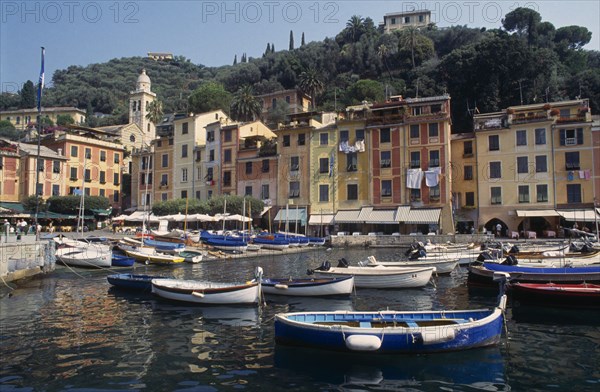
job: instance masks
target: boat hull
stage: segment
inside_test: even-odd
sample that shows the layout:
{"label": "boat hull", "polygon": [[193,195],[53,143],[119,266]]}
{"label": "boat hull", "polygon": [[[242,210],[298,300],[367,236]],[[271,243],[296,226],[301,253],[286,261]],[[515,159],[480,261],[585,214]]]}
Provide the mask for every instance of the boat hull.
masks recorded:
{"label": "boat hull", "polygon": [[587,267],[565,268],[527,267],[511,266],[493,263],[485,263],[481,266],[469,266],[468,284],[473,285],[495,285],[493,278],[494,272],[507,272],[510,276],[510,280],[525,283],[558,283],[569,284],[588,282],[586,283],[600,284],[600,267]]}
{"label": "boat hull", "polygon": [[457,267],[458,263],[458,259],[445,260],[441,259],[435,259],[431,260],[427,259],[420,259],[413,261],[377,261],[374,263],[369,262],[368,266],[376,266],[378,265],[388,267],[436,267],[435,273],[439,275],[440,274],[449,274]]}
{"label": "boat hull", "polygon": [[335,267],[325,271],[314,270],[314,275],[322,277],[335,277],[354,276],[355,287],[360,288],[392,289],[396,288],[411,288],[422,287],[428,284],[434,271],[434,267],[416,268],[371,267],[351,267],[343,268]]}
{"label": "boat hull", "polygon": [[352,292],[354,288],[354,278],[351,276],[341,278],[303,279],[263,279],[261,283],[263,292],[270,295],[301,296],[323,297],[326,296],[349,296]]}
{"label": "boat hull", "polygon": [[278,344],[318,348],[331,350],[352,352],[356,351],[383,354],[418,354],[464,350],[498,344],[501,338],[504,317],[503,312],[506,300],[503,295],[500,307],[490,310],[421,312],[397,312],[391,311],[369,312],[319,312],[276,314],[275,319],[275,339]]}
{"label": "boat hull", "polygon": [[94,245],[90,245],[89,247],[70,247],[60,248],[55,251],[56,260],[65,265],[72,266],[90,268],[107,268],[111,267],[112,261],[112,254],[109,250],[102,248],[98,248]]}
{"label": "boat hull", "polygon": [[513,298],[517,303],[541,305],[555,307],[600,308],[600,285],[584,283],[580,284],[562,284],[546,283],[542,284],[534,283],[523,283],[515,282],[508,285]]}
{"label": "boat hull", "polygon": [[260,291],[260,284],[256,282],[245,284],[227,284],[195,281],[174,279],[154,279],[152,282],[152,292],[162,298],[174,301],[199,304],[209,304],[213,305],[226,304],[254,304],[258,302]]}
{"label": "boat hull", "polygon": [[145,275],[135,274],[116,274],[107,276],[107,281],[113,286],[121,289],[139,291],[151,292],[152,286],[152,279],[164,278],[164,276]]}
{"label": "boat hull", "polygon": [[143,248],[147,250],[144,250],[139,249],[137,250],[125,250],[125,253],[129,256],[134,258],[138,261],[147,264],[171,264],[184,262],[184,258],[176,256],[162,254],[150,251],[148,250],[153,248]]}
{"label": "boat hull", "polygon": [[128,267],[133,266],[135,262],[135,258],[124,255],[118,254],[113,253],[112,256],[111,265],[114,266]]}

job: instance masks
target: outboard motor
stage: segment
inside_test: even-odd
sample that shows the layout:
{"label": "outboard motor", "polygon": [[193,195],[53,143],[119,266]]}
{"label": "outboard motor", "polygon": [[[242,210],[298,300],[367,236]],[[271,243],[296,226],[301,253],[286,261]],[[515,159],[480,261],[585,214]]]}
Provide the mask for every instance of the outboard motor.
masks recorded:
{"label": "outboard motor", "polygon": [[518,254],[520,251],[519,247],[517,245],[513,245],[510,249],[508,253],[511,254]]}
{"label": "outboard motor", "polygon": [[307,275],[311,275],[313,274],[315,270],[322,271],[328,271],[331,267],[331,263],[328,261],[324,261],[319,267],[313,270],[314,269],[307,269]]}
{"label": "outboard motor", "polygon": [[478,256],[476,260],[476,261],[483,262],[493,260],[493,258],[491,252],[488,250],[483,250]]}
{"label": "outboard motor", "polygon": [[340,268],[347,268],[349,266],[349,262],[344,258],[342,258],[338,260],[338,264],[337,267]]}
{"label": "outboard motor", "polygon": [[507,258],[500,264],[505,265],[513,266],[518,264],[518,262],[516,258],[511,254],[512,255],[507,256]]}

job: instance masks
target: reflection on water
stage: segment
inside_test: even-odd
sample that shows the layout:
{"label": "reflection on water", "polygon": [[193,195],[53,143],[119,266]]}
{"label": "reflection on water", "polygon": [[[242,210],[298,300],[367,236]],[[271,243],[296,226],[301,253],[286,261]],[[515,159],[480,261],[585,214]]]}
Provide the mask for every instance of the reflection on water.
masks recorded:
{"label": "reflection on water", "polygon": [[433,387],[452,386],[452,390],[465,390],[471,388],[481,388],[485,385],[487,390],[509,390],[506,380],[503,357],[499,348],[478,349],[464,352],[414,356],[392,355],[375,355],[352,353],[338,353],[312,349],[293,348],[277,345],[275,349],[275,367],[294,373],[293,378],[304,378],[329,384],[341,388],[375,390],[393,389],[410,386],[416,390]]}
{"label": "reflection on water", "polygon": [[[160,300],[150,294],[116,290],[107,283],[106,277],[111,271],[73,270],[59,267],[55,273],[15,284],[17,290],[0,289],[0,390],[88,390],[209,391],[234,389],[255,390],[455,390],[597,390],[599,385],[598,348],[600,325],[593,317],[567,313],[542,313],[546,318],[531,318],[535,313],[531,309],[520,315],[516,308],[508,317],[509,337],[501,347],[429,356],[370,356],[341,354],[295,348],[275,347],[273,317],[280,312],[346,310],[411,310],[485,308],[495,305],[495,295],[470,294],[466,284],[466,270],[457,270],[450,275],[435,278],[434,283],[423,288],[402,290],[358,290],[351,297],[332,299],[268,297],[264,307],[189,306]],[[354,263],[374,253],[378,259],[392,259],[384,250],[354,250],[347,252],[337,249],[289,256],[270,256],[258,259],[215,261],[169,267],[136,265],[132,271],[139,274],[170,275],[186,279],[213,280],[223,282],[248,280],[257,265],[264,267],[265,276],[305,276],[306,269],[316,267],[326,258],[331,261],[344,257]]]}

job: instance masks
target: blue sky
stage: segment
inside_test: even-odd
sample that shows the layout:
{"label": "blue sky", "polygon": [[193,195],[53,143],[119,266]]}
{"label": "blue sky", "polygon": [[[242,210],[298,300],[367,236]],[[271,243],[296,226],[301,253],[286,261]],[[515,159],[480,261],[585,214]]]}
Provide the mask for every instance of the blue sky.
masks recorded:
{"label": "blue sky", "polygon": [[46,81],[50,83],[52,72],[73,65],[87,65],[121,57],[144,56],[149,52],[167,52],[188,57],[193,63],[214,66],[231,64],[236,53],[239,59],[244,51],[250,57],[261,57],[268,42],[274,43],[276,50],[288,49],[290,29],[294,32],[295,44],[299,45],[303,31],[307,42],[336,36],[352,15],[369,16],[378,24],[386,13],[426,8],[432,10],[432,19],[441,27],[453,25],[493,28],[500,27],[502,17],[517,6],[526,6],[537,10],[545,21],[549,21],[557,27],[572,25],[586,26],[593,34],[592,41],[585,48],[600,50],[600,0],[555,1],[551,0],[525,1],[475,1],[471,0],[451,1],[292,1],[282,0],[232,1],[228,0],[206,1],[195,0],[179,1],[66,1],[22,1],[1,0],[0,5],[0,85],[3,91],[15,91],[27,79],[37,82],[40,65],[40,46],[46,46]]}

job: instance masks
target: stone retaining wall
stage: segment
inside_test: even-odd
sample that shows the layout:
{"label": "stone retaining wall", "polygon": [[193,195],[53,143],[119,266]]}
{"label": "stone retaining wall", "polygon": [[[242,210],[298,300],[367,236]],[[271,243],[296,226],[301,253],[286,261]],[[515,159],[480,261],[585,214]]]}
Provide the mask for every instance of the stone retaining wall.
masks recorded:
{"label": "stone retaining wall", "polygon": [[41,242],[13,243],[4,243],[0,244],[0,277],[6,282],[12,281],[42,273],[53,271],[55,267],[55,248],[53,243],[48,241],[39,241]]}

